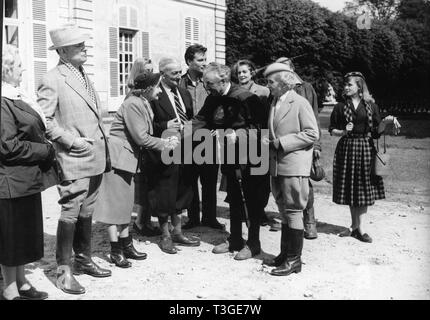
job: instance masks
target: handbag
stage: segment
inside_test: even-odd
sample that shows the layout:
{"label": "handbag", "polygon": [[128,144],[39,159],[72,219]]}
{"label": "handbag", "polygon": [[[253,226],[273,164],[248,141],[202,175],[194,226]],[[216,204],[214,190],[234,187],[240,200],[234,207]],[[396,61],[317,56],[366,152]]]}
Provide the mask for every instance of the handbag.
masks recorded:
{"label": "handbag", "polygon": [[320,162],[320,159],[313,156],[313,158],[310,175],[310,179],[317,182],[322,180],[325,176],[325,172]]}
{"label": "handbag", "polygon": [[379,149],[379,140],[377,140],[377,145],[374,151],[372,159],[372,168],[371,174],[375,176],[378,176],[383,177],[388,176],[391,170],[390,169],[390,157],[388,153],[387,154],[386,144],[385,133],[384,136],[383,141],[384,149],[382,153]]}

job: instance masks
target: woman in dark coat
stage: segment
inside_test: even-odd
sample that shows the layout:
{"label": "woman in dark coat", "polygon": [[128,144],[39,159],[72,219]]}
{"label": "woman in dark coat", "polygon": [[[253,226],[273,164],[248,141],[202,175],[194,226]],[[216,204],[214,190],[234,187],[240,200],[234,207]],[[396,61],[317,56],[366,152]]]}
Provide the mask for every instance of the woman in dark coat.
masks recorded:
{"label": "woman in dark coat", "polygon": [[384,131],[388,118],[397,122],[391,115],[382,121],[379,109],[369,92],[363,75],[359,72],[350,72],[345,77],[345,85],[344,89],[345,103],[337,103],[332,112],[329,130],[330,134],[341,137],[337,145],[333,162],[333,201],[338,204],[349,205],[352,221],[351,228],[339,235],[342,236],[351,236],[363,242],[372,242],[372,238],[364,231],[362,220],[369,206],[373,205],[376,200],[385,198],[384,186],[382,177],[371,174],[371,163],[374,150],[373,139],[377,139]]}
{"label": "woman in dark coat", "polygon": [[[138,150],[153,150],[160,153],[164,148],[173,149],[179,143],[166,139],[152,137],[153,129],[152,125],[153,117],[150,101],[157,99],[160,92],[160,74],[142,73],[135,78],[133,91],[123,103],[116,113],[110,130],[109,143],[110,154],[113,171],[105,174],[94,219],[100,222],[109,224],[108,230],[111,246],[110,260],[118,267],[127,268],[132,264],[126,259],[142,260],[146,258],[146,253],[137,252],[133,246],[131,237],[129,233],[129,225],[133,208],[135,187],[133,176],[141,169],[140,165],[146,162],[145,155]],[[138,164],[139,156],[142,163]]]}
{"label": "woman in dark coat", "polygon": [[42,300],[48,297],[47,293],[38,291],[29,283],[25,276],[25,265],[38,260],[44,256],[43,223],[41,193],[47,186],[44,183],[44,174],[51,169],[55,153],[53,147],[45,138],[45,127],[43,114],[39,106],[25,95],[19,87],[22,77],[23,70],[17,48],[7,44],[3,49],[2,56],[2,88],[0,122],[1,143],[0,148],[0,264],[4,279],[4,288],[1,298],[9,300],[16,299]]}

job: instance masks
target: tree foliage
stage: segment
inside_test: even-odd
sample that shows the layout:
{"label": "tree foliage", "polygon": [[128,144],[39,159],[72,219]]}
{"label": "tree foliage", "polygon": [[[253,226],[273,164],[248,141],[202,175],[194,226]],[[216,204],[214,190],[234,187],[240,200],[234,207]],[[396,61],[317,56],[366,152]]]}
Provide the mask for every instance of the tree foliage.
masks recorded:
{"label": "tree foliage", "polygon": [[[293,57],[298,56],[294,61],[298,73],[305,79],[317,85],[324,81],[330,81],[339,92],[342,88],[342,75],[350,71],[357,70],[363,72],[375,97],[381,100],[393,99],[412,100],[430,99],[430,34],[429,30],[430,2],[425,0],[411,0],[355,1],[373,6],[379,18],[375,20],[370,30],[359,30],[356,26],[356,18],[340,13],[333,13],[309,0],[227,0],[226,29],[227,59],[228,64],[233,64],[239,59],[247,58],[253,61],[260,67],[268,64],[282,56]],[[392,3],[396,10],[395,15],[385,7]]]}

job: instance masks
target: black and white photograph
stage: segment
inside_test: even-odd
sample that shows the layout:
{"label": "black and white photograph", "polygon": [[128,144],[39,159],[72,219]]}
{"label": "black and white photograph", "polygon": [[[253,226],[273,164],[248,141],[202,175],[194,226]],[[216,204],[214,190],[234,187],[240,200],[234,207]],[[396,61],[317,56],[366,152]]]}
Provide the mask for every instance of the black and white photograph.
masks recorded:
{"label": "black and white photograph", "polygon": [[189,319],[229,317],[269,319],[265,302],[287,300],[430,300],[430,0],[1,0],[2,37],[0,141],[0,300],[49,300],[111,300],[166,301],[157,312],[167,319]]}

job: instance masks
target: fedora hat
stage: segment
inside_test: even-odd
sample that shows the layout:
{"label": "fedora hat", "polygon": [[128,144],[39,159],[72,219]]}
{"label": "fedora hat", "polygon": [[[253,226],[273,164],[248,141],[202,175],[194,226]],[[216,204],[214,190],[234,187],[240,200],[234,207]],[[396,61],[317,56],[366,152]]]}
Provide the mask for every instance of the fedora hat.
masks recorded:
{"label": "fedora hat", "polygon": [[299,76],[293,71],[291,69],[289,66],[283,63],[276,62],[269,65],[264,72],[264,77],[266,77],[266,78],[270,75],[279,72],[288,72],[292,74],[295,77],[294,82],[295,80],[296,84],[300,84],[303,82]]}
{"label": "fedora hat", "polygon": [[81,29],[76,26],[78,25],[72,24],[67,24],[63,26],[49,31],[51,39],[53,45],[48,50],[55,50],[62,47],[78,44],[90,39],[90,34],[84,34]]}

